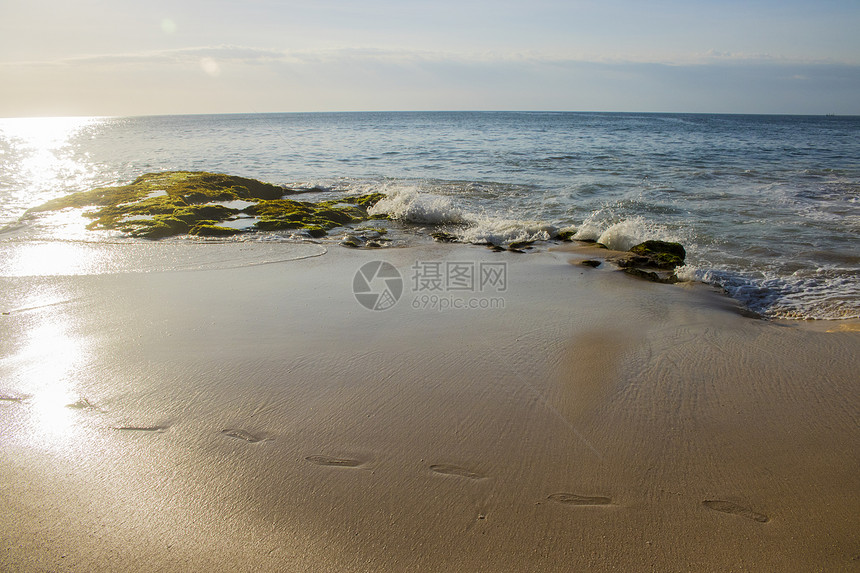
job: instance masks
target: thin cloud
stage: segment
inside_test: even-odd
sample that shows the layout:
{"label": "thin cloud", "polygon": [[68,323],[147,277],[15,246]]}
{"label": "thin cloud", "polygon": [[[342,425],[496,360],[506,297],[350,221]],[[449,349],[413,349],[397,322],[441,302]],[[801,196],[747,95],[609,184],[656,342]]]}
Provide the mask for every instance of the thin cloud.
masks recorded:
{"label": "thin cloud", "polygon": [[514,52],[487,51],[470,53],[423,50],[392,50],[366,47],[305,50],[279,50],[244,46],[218,45],[138,52],[76,56],[54,60],[6,62],[0,66],[106,66],[159,64],[199,62],[203,58],[239,64],[263,64],[267,63],[290,64],[310,64],[343,62],[436,63],[476,64],[523,63],[546,65],[569,63],[618,64],[655,64],[671,66],[680,66],[737,63],[742,64],[766,63],[788,65],[858,65],[860,62],[837,61],[830,59],[800,59],[768,54],[749,54],[741,52],[726,52],[712,49],[705,52],[676,55],[671,57],[614,55],[545,53],[536,51]]}
{"label": "thin cloud", "polygon": [[49,62],[0,64],[0,82],[6,86],[7,97],[0,104],[0,115],[34,114],[48,108],[84,115],[124,115],[144,113],[213,113],[233,111],[324,111],[328,110],[481,109],[732,112],[747,113],[858,113],[855,93],[860,93],[860,65],[814,61],[794,61],[769,56],[710,52],[670,61],[541,54],[537,52],[483,52],[405,51],[367,48],[345,49],[274,50],[242,46],[220,45],[100,56],[76,57]]}

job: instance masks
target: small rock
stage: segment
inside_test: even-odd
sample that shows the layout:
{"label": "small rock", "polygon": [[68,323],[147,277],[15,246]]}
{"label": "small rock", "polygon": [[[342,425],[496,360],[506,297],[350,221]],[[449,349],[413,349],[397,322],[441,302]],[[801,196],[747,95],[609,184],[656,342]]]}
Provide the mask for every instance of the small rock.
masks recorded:
{"label": "small rock", "polygon": [[431,233],[431,237],[438,242],[460,242],[458,238],[453,234],[442,231],[439,231]]}
{"label": "small rock", "polygon": [[535,242],[530,240],[524,241],[515,241],[509,244],[509,250],[518,250],[531,248],[531,245]]}
{"label": "small rock", "polygon": [[363,240],[355,235],[346,235],[342,240],[340,244],[345,247],[358,248],[363,247]]}

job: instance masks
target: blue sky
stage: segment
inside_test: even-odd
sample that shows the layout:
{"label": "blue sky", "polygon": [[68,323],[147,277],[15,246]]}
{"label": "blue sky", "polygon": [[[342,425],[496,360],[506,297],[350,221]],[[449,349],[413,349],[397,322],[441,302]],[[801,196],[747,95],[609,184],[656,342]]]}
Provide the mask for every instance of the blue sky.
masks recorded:
{"label": "blue sky", "polygon": [[145,2],[126,0],[2,0],[0,14],[0,117],[40,115],[130,115],[182,113],[385,110],[562,110],[860,114],[860,3],[856,0],[711,1],[499,0],[492,2],[437,0],[317,0],[310,2],[263,0],[152,0]]}

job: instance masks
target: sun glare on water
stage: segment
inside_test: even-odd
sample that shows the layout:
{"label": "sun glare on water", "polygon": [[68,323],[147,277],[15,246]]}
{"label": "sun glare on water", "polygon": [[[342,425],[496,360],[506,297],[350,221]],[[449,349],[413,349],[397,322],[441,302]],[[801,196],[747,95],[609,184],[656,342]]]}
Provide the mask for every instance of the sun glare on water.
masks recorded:
{"label": "sun glare on water", "polygon": [[98,122],[100,118],[82,117],[64,117],[62,118],[17,118],[0,120],[0,134],[14,150],[12,156],[18,159],[17,164],[9,166],[15,177],[24,180],[27,193],[40,193],[48,191],[58,191],[62,186],[85,178],[87,169],[70,154],[69,145],[73,137],[89,126]]}

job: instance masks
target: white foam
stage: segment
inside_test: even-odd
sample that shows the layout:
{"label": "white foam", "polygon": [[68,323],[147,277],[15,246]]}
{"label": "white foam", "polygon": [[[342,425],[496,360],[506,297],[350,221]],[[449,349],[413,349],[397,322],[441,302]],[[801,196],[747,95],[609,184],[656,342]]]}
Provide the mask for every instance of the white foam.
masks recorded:
{"label": "white foam", "polygon": [[587,240],[596,241],[614,250],[625,251],[646,240],[661,240],[682,242],[676,236],[660,226],[640,216],[634,216],[618,221],[610,219],[606,220],[602,211],[597,211],[588,217],[578,229],[573,238],[579,240]]}
{"label": "white foam", "polygon": [[860,297],[860,285],[855,278],[823,269],[809,273],[796,273],[790,277],[768,276],[760,273],[744,274],[715,269],[704,270],[688,265],[676,271],[679,277],[685,280],[697,280],[721,287],[729,295],[751,310],[767,317],[774,318],[829,320],[860,318],[860,309],[857,302]]}
{"label": "white foam", "polygon": [[488,243],[499,244],[523,241],[533,241],[548,240],[557,234],[557,230],[554,226],[535,221],[528,221],[512,219],[495,219],[488,217],[474,217],[467,226],[454,233],[461,241],[471,243]]}
{"label": "white foam", "polygon": [[400,187],[386,190],[387,196],[378,202],[368,210],[370,215],[386,214],[393,219],[416,223],[431,224],[462,224],[467,222],[461,209],[455,207],[447,197],[421,192],[416,187]]}
{"label": "white foam", "polygon": [[386,188],[387,196],[368,210],[370,214],[386,214],[393,219],[422,224],[456,227],[450,230],[460,241],[468,243],[486,243],[501,244],[522,241],[548,240],[557,234],[557,228],[552,225],[539,221],[498,217],[484,213],[471,213],[454,205],[448,197],[419,189],[417,186]]}

